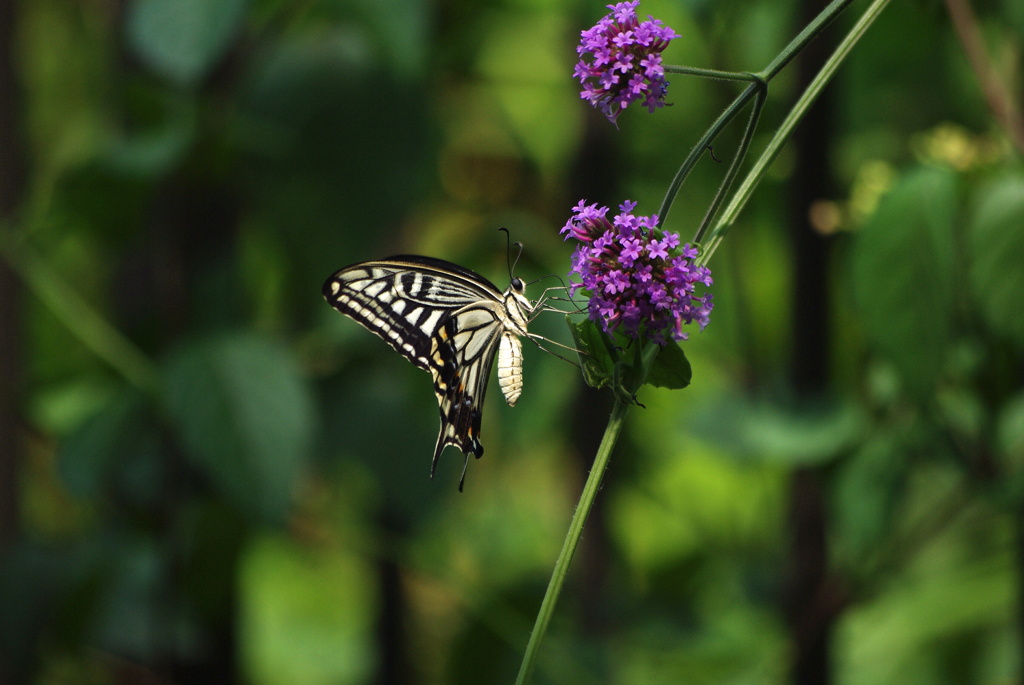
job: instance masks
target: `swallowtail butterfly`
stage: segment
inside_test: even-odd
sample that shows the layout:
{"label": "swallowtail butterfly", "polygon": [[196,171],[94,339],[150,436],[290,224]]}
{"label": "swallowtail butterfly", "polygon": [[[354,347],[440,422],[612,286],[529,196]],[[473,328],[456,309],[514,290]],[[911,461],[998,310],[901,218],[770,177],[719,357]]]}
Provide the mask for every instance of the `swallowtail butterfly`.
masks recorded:
{"label": "swallowtail butterfly", "polygon": [[522,392],[522,345],[519,337],[530,337],[526,327],[541,303],[533,304],[525,297],[525,283],[516,277],[504,293],[482,276],[447,261],[421,256],[403,255],[353,264],[334,273],[323,285],[323,295],[329,304],[383,339],[408,360],[431,374],[440,412],[440,429],[431,466],[431,478],[444,447],[454,445],[466,455],[459,487],[462,491],[470,452],[479,458],[484,450],[479,438],[482,407],[492,364],[497,352],[499,385],[509,405],[514,407]]}

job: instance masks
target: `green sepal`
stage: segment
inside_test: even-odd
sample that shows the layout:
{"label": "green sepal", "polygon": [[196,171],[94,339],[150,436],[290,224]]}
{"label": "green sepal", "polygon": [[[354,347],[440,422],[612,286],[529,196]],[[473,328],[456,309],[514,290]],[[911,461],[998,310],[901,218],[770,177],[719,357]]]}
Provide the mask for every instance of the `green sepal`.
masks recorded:
{"label": "green sepal", "polygon": [[650,367],[646,382],[657,387],[669,389],[681,389],[686,387],[690,384],[692,376],[692,367],[679,343],[671,342],[661,348]]}
{"label": "green sepal", "polygon": [[[644,383],[668,389],[683,389],[691,383],[692,368],[681,347],[675,341],[663,347],[640,341],[623,342],[623,346],[617,346],[617,341],[606,334],[590,319],[576,322],[567,315],[567,322],[580,355],[579,359],[585,382],[595,388],[610,386],[620,399],[634,401],[636,394]],[[627,353],[632,348],[633,354],[620,354],[624,349]]]}
{"label": "green sepal", "polygon": [[594,388],[600,388],[612,383],[616,372],[615,367],[617,363],[621,363],[609,339],[597,326],[594,322],[588,319],[575,323],[569,314],[566,319],[579,354],[579,360],[585,383]]}
{"label": "green sepal", "polygon": [[630,404],[639,404],[636,399],[636,392],[641,384],[637,383],[634,372],[634,368],[624,362],[620,361],[614,364],[611,387],[618,400]]}

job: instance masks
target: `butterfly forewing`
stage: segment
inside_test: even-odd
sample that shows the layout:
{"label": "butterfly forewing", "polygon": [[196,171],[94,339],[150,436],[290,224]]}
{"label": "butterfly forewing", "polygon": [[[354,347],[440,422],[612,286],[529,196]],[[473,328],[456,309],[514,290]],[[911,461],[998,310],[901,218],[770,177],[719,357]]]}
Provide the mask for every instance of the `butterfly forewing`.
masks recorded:
{"label": "butterfly forewing", "polygon": [[[483,448],[479,440],[482,405],[494,356],[504,337],[512,339],[518,349],[518,336],[526,334],[526,311],[529,307],[519,281],[519,292],[502,294],[493,284],[477,274],[445,261],[417,256],[401,256],[383,260],[354,264],[337,272],[324,283],[323,294],[330,304],[376,334],[413,363],[431,373],[440,409],[441,427],[432,462],[431,475],[444,446],[453,445],[466,454],[482,455]],[[511,356],[503,355],[499,376],[513,376],[519,379],[513,396],[502,380],[502,387],[510,404],[514,404],[521,388],[521,353]]]}
{"label": "butterfly forewing", "polygon": [[432,336],[437,332],[447,314],[464,306],[488,299],[496,300],[502,296],[494,286],[481,277],[441,260],[418,257],[397,257],[386,260],[358,263],[340,270],[324,283],[323,294],[330,304],[382,338],[402,355],[421,368],[428,370]]}

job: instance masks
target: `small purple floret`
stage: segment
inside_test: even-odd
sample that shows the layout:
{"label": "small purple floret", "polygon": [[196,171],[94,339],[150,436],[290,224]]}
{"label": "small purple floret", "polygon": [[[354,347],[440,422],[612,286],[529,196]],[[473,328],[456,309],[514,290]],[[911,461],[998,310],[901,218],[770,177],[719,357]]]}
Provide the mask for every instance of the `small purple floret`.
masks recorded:
{"label": "small purple floret", "polygon": [[698,250],[689,244],[681,245],[678,234],[657,230],[657,215],[639,216],[633,214],[636,203],[627,200],[620,205],[620,212],[609,221],[607,208],[582,201],[572,209],[573,215],[561,230],[566,239],[574,238],[580,242],[572,258],[572,275],[578,276],[580,281],[571,283],[570,293],[585,290],[589,295],[589,316],[610,334],[617,330],[632,338],[645,337],[662,345],[687,338],[682,325],[697,323],[702,331],[707,324],[713,306],[710,291],[697,298],[694,294],[696,283],[709,286],[713,283],[707,267],[695,265]]}
{"label": "small purple floret", "polygon": [[637,20],[636,9],[640,0],[633,0],[606,6],[613,12],[600,20],[594,27],[581,32],[581,41],[577,48],[580,59],[575,68],[574,75],[582,85],[581,96],[615,124],[621,111],[638,100],[652,112],[657,108],[664,106],[667,84],[664,78],[661,53],[673,38],[679,37],[673,30],[652,17],[642,23]]}

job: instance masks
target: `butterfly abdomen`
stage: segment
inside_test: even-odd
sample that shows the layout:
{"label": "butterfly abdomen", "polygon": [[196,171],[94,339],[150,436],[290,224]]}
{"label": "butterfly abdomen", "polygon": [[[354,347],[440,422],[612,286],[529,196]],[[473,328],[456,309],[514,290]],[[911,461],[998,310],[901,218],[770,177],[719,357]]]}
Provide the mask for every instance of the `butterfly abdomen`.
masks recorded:
{"label": "butterfly abdomen", "polygon": [[521,394],[523,385],[522,370],[522,347],[521,342],[517,335],[510,331],[505,331],[502,336],[498,353],[498,375],[499,385],[510,407],[515,405]]}

